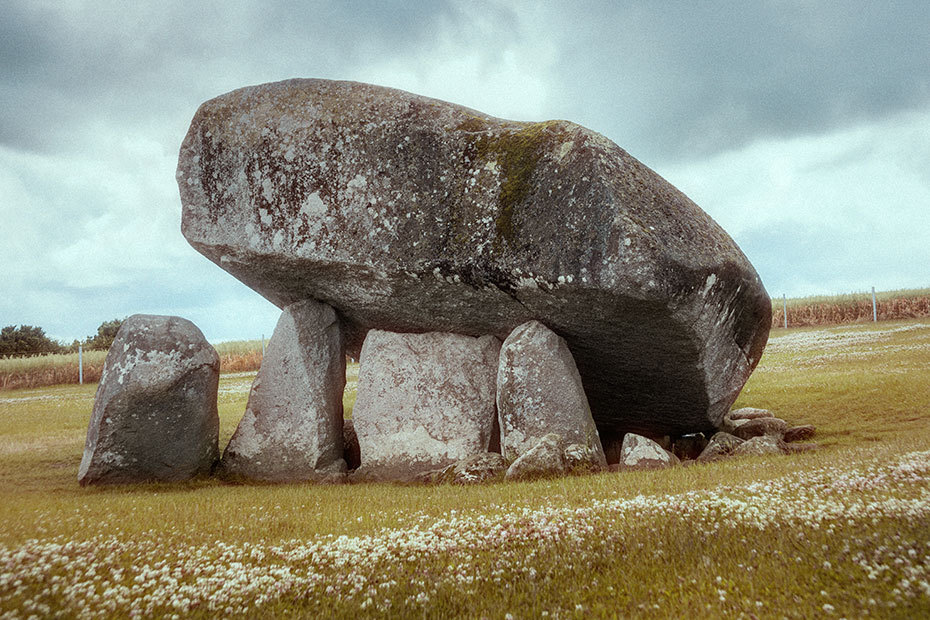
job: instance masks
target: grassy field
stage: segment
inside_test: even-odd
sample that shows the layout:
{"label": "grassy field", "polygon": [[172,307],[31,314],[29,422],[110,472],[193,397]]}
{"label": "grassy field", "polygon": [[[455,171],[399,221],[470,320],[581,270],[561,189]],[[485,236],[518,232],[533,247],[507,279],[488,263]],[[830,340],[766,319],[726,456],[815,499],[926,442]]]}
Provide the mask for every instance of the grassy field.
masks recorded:
{"label": "grassy field", "polygon": [[[75,481],[95,386],[63,386],[0,393],[0,603],[0,617],[212,617],[587,618],[592,617],[691,618],[930,617],[930,320],[912,320],[838,327],[774,330],[764,357],[737,405],[768,407],[792,423],[815,423],[821,450],[796,455],[751,458],[662,471],[625,472],[555,480],[470,487],[363,484],[347,486],[281,485],[232,485],[213,480],[82,490]],[[220,386],[221,445],[225,445],[243,411],[253,373],[224,374]]]}

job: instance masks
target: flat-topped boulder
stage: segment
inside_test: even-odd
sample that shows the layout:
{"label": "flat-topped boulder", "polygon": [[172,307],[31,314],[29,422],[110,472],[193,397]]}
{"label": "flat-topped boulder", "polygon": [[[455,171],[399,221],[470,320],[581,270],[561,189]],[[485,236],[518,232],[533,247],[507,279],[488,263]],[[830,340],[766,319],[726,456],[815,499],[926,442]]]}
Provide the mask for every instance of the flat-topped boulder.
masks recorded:
{"label": "flat-topped boulder", "polygon": [[604,136],[567,121],[528,123],[498,119],[467,108],[392,89],[350,82],[294,80],[240,89],[202,104],[181,147],[177,176],[183,205],[182,233],[198,251],[282,308],[309,297],[334,306],[345,325],[348,350],[355,357],[369,328],[397,332],[447,332],[504,339],[518,324],[538,319],[566,340],[580,372],[595,422],[604,441],[630,431],[656,436],[714,430],[762,355],[771,321],[771,303],[754,269],[730,237],[686,196]]}

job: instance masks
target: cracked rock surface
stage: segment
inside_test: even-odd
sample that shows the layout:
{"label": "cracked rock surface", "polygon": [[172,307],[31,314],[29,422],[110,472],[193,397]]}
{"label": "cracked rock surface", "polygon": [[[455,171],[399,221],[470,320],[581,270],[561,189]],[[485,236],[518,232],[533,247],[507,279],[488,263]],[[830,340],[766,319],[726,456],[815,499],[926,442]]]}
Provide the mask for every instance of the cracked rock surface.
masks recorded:
{"label": "cracked rock surface", "polygon": [[505,338],[515,326],[535,318],[565,339],[576,362],[602,440],[632,431],[656,436],[708,431],[718,426],[761,356],[770,327],[771,303],[755,271],[731,238],[701,209],[668,182],[601,135],[565,120],[530,123],[502,120],[460,106],[396,90],[364,84],[311,79],[287,81],[243,88],[206,102],[198,109],[181,149],[177,176],[183,205],[182,233],[198,251],[282,308],[301,299],[313,298],[335,307],[345,325],[348,350],[355,357],[369,328],[398,332],[447,332]]}

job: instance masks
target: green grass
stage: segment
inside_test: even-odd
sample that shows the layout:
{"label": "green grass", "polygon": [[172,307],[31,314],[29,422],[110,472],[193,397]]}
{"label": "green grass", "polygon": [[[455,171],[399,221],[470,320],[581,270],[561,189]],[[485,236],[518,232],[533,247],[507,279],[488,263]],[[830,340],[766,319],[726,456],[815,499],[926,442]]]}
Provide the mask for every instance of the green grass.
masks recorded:
{"label": "green grass", "polygon": [[[228,484],[215,480],[91,489],[80,489],[75,481],[95,386],[67,386],[0,393],[0,605],[0,614],[128,617],[134,608],[145,615],[172,617],[437,617],[688,618],[928,617],[930,607],[930,321],[914,320],[840,327],[774,331],[767,352],[736,405],[768,407],[792,423],[817,424],[821,450],[797,455],[742,459],[701,466],[472,487],[365,484],[346,486]],[[244,409],[252,374],[223,375],[220,388],[221,445],[225,445]],[[351,378],[346,393],[347,416],[353,395]]]}

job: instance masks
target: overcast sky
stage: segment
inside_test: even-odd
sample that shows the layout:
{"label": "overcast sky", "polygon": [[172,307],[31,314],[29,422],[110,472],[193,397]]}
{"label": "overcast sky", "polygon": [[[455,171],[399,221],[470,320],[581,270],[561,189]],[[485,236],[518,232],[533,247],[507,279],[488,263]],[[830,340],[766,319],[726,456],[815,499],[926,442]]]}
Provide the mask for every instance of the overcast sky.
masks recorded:
{"label": "overcast sky", "polygon": [[65,341],[90,335],[102,321],[139,312],[181,315],[194,321],[211,341],[269,337],[280,311],[191,248],[180,234],[180,203],[174,175],[179,145],[200,102],[242,86],[294,77],[349,79],[395,87],[461,104],[498,116],[521,120],[567,119],[601,132],[684,191],[726,229],[752,261],[772,297],[930,286],[930,2],[781,1],[630,2],[360,1],[257,2],[5,0],[0,13],[0,325],[34,324]]}

